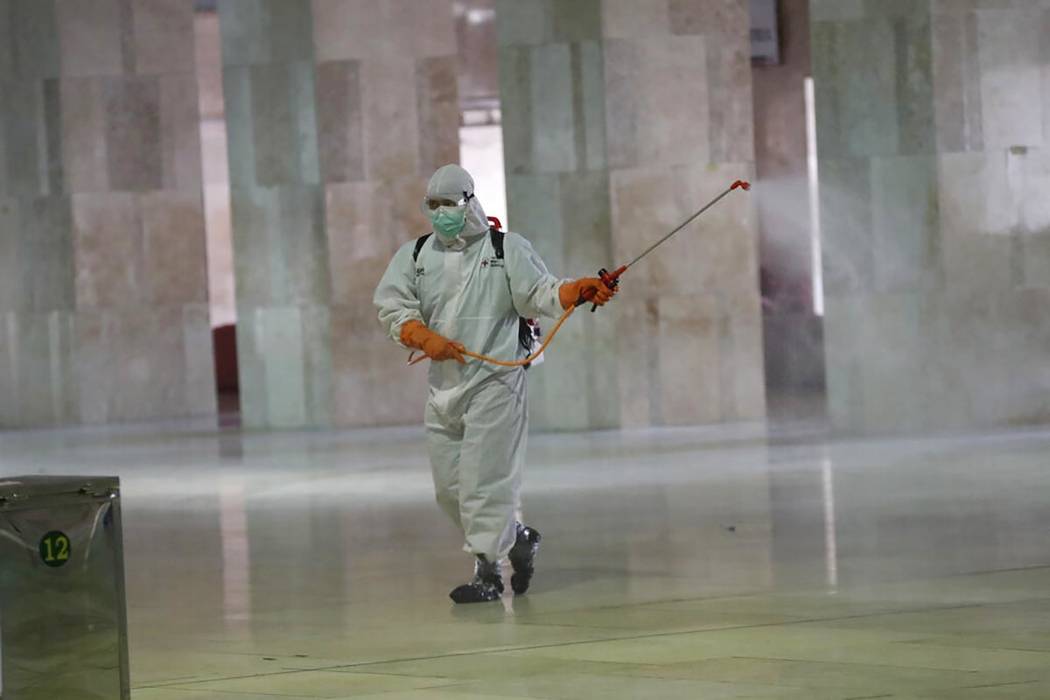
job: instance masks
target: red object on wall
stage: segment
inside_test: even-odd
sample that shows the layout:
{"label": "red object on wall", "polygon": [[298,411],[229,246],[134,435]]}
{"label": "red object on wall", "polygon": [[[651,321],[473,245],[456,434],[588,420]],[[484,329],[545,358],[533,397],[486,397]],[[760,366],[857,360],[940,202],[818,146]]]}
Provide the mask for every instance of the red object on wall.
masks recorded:
{"label": "red object on wall", "polygon": [[239,379],[237,353],[236,325],[225,325],[213,328],[213,343],[217,391],[221,393],[231,393],[239,391]]}

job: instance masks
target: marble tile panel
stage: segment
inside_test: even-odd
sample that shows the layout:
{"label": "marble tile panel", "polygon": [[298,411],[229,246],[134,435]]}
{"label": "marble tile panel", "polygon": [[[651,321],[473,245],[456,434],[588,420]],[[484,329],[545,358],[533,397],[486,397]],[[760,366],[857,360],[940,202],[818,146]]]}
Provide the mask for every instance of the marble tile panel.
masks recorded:
{"label": "marble tile panel", "polygon": [[709,160],[713,162],[740,162],[755,160],[754,139],[754,126],[749,35],[746,26],[742,29],[734,26],[734,31],[727,30],[716,34],[709,32],[705,37],[708,96],[709,141],[710,149]]}
{"label": "marble tile panel", "polygon": [[604,171],[582,174],[562,174],[559,180],[560,207],[564,229],[564,267],[553,271],[557,275],[567,277],[594,275],[602,266],[613,270],[617,264],[612,256],[610,211],[608,174]]}
{"label": "marble tile panel", "polygon": [[671,32],[670,13],[670,4],[668,0],[605,0],[602,7],[603,37],[608,38],[633,38],[642,36],[665,35]]}
{"label": "marble tile panel", "polygon": [[[0,197],[6,196],[10,193],[10,188],[15,181],[12,177],[11,168],[11,163],[7,155],[7,117],[0,117]],[[8,94],[7,83],[0,80],[0,101],[7,106],[12,101]]]}
{"label": "marble tile panel", "polygon": [[122,312],[118,319],[119,334],[113,337],[109,352],[119,358],[116,391],[112,399],[112,413],[109,420],[123,422],[159,418],[170,415],[183,416],[189,413],[186,403],[186,364],[182,307],[152,306]]}
{"label": "marble tile panel", "polygon": [[845,62],[836,85],[840,98],[841,120],[844,142],[851,154],[861,156],[898,154],[901,126],[898,119],[897,77],[899,73],[896,54],[897,38],[892,21],[879,19],[841,25],[843,54],[838,57]]}
{"label": "marble tile panel", "polygon": [[980,75],[976,42],[976,14],[935,15],[932,29],[935,118],[938,152],[957,152],[983,148],[983,138]]}
{"label": "marble tile panel", "polygon": [[431,0],[426,7],[426,11],[420,11],[420,4],[415,0],[372,0],[372,8],[378,8],[382,14],[384,25],[380,36],[383,41],[383,51],[388,54],[403,55],[407,53],[417,59],[455,56],[458,50],[456,35],[454,2],[450,0]]}
{"label": "marble tile panel", "polygon": [[261,186],[275,186],[296,183],[316,183],[319,179],[313,87],[313,64],[304,62],[256,66],[251,69],[251,99],[250,112],[252,120],[253,151],[255,158],[255,181]]}
{"label": "marble tile panel", "polygon": [[193,7],[179,0],[132,0],[131,5],[133,39],[136,73],[149,75],[175,73],[193,73],[195,69],[195,53],[190,49],[195,43]]}
{"label": "marble tile panel", "polygon": [[307,62],[296,62],[291,64],[291,90],[290,97],[292,104],[305,107],[295,111],[294,127],[299,137],[299,149],[296,155],[298,162],[301,181],[308,184],[321,185],[318,133],[318,125],[316,113],[316,96],[315,65]]}
{"label": "marble tile panel", "polygon": [[1041,149],[1013,149],[1007,161],[1014,159],[1021,161],[1016,165],[1021,174],[1021,182],[1017,189],[1021,191],[1016,197],[1020,210],[1020,230],[1026,234],[1038,234],[1050,231],[1050,197],[1046,196],[1050,191],[1050,147]]}
{"label": "marble tile panel", "polygon": [[318,64],[316,78],[318,125],[322,180],[327,183],[338,183],[362,180],[364,176],[364,155],[360,71],[360,63],[356,61],[333,61]]}
{"label": "marble tile panel", "polygon": [[550,0],[496,0],[496,16],[498,43],[501,48],[539,45],[550,41],[553,34],[552,20],[550,12]]}
{"label": "marble tile panel", "polygon": [[[22,309],[22,281],[20,273],[21,268],[21,236],[17,233],[20,229],[22,200],[16,198],[0,197],[0,313]],[[0,316],[0,328],[4,319]],[[0,364],[0,372],[4,369]]]}
{"label": "marble tile panel", "polygon": [[[994,168],[997,158],[980,153],[968,154],[944,154],[939,157],[938,175],[939,185],[938,204],[941,220],[940,241],[945,289],[952,293],[1003,290],[1013,287],[1013,254],[1012,225],[1002,228],[992,225],[988,211],[989,198],[1002,198],[1003,172],[996,173]],[[976,197],[974,192],[990,192],[992,197]]]}
{"label": "marble tile panel", "polygon": [[124,422],[153,419],[168,415],[186,415],[185,372],[182,315],[180,307],[155,306],[124,309],[120,311],[104,310],[80,312],[77,316],[76,375],[78,379],[81,420],[87,423]]}
{"label": "marble tile panel", "polygon": [[270,50],[269,61],[283,63],[313,63],[315,52],[314,45],[311,0],[261,0],[264,4],[265,20],[263,27]]}
{"label": "marble tile panel", "polygon": [[866,302],[867,315],[853,320],[855,339],[861,340],[854,349],[860,354],[864,381],[864,426],[869,430],[883,432],[935,428],[936,407],[926,405],[927,389],[927,357],[926,320],[930,315],[924,311],[923,295],[905,293],[873,294]]}
{"label": "marble tile panel", "polygon": [[898,152],[903,155],[930,154],[935,152],[937,142],[935,130],[933,56],[931,19],[927,8],[923,9],[924,3],[911,2],[906,9],[901,10],[893,25],[896,53],[896,83],[897,117],[899,128]]}
{"label": "marble tile panel", "polygon": [[811,21],[823,23],[853,21],[863,19],[867,9],[865,0],[812,0],[810,8]]}
{"label": "marble tile panel", "polygon": [[188,193],[199,193],[202,186],[201,120],[198,102],[198,89],[195,75],[190,72],[159,77],[160,100],[159,105],[162,170],[163,189],[177,190]]}
{"label": "marble tile panel", "polygon": [[595,41],[602,38],[602,28],[603,0],[576,0],[567,3],[554,0],[548,4],[553,41],[567,43],[585,41]]}
{"label": "marble tile panel", "polygon": [[[713,98],[708,81],[706,38],[698,36],[677,36],[667,39],[638,39],[639,51],[636,69],[640,90],[634,95],[638,101],[637,108],[645,113],[644,127],[636,132],[638,161],[643,164],[660,163],[665,165],[705,163],[711,160],[712,151],[708,136],[711,124],[710,105]],[[608,110],[618,109],[607,97]],[[653,111],[653,105],[660,105],[659,110]]]}
{"label": "marble tile panel", "polygon": [[108,172],[107,113],[103,96],[103,80],[88,78],[66,79],[61,82],[62,124],[62,156],[64,167],[65,189],[70,192],[100,192],[110,190],[110,180]]}
{"label": "marble tile panel", "polygon": [[121,0],[54,0],[58,36],[61,54],[62,74],[69,77],[106,76],[119,76],[124,72],[123,39],[123,24]]}
{"label": "marble tile panel", "polygon": [[283,263],[278,251],[273,250],[277,212],[277,191],[266,188],[231,188],[230,194],[235,288],[238,307],[245,306],[252,307],[273,304],[280,299],[279,290],[283,289]]}
{"label": "marble tile panel", "polygon": [[14,49],[15,41],[12,32],[13,25],[12,20],[12,12],[9,3],[4,3],[0,8],[0,84],[13,81],[15,77]]}
{"label": "marble tile panel", "polygon": [[421,423],[427,390],[427,371],[420,367],[409,369],[405,367],[406,353],[396,350],[375,319],[374,313],[369,309],[364,312],[341,306],[332,308],[332,377],[334,402],[333,421],[341,425],[369,426],[374,425],[417,425]]}
{"label": "marble tile panel", "polygon": [[1050,148],[1050,5],[1042,12],[1042,26],[1040,32],[1041,37],[1039,62],[1041,66],[1041,75],[1043,126],[1043,146]]}
{"label": "marble tile panel", "polygon": [[307,420],[307,407],[304,336],[301,310],[297,307],[267,307],[258,309],[253,320],[258,346],[265,349],[262,380],[267,386],[267,401],[265,409],[267,427],[295,427],[304,425]]}
{"label": "marble tile panel", "polygon": [[717,300],[709,296],[691,296],[685,297],[663,296],[657,302],[659,318],[658,331],[661,351],[659,367],[662,425],[690,425],[719,422],[722,418],[721,405],[721,364],[732,359],[721,357],[720,342],[722,317],[719,311]]}
{"label": "marble tile panel", "polygon": [[311,304],[301,307],[302,329],[304,390],[306,419],[302,426],[330,427],[332,422],[333,397],[332,393],[331,322],[331,314],[328,305]]}
{"label": "marble tile panel", "polygon": [[418,173],[428,175],[443,165],[459,161],[459,141],[460,111],[457,80],[457,58],[453,55],[420,59],[416,65],[416,93],[419,142],[420,147]]}
{"label": "marble tile panel", "polygon": [[[357,60],[378,56],[382,53],[383,43],[389,40],[384,33],[385,21],[382,3],[375,0],[313,0],[312,7],[314,42],[317,62]],[[411,47],[404,47],[404,51],[411,51]],[[429,11],[422,14],[430,15]]]}
{"label": "marble tile panel", "polygon": [[1042,105],[1031,105],[1032,96],[1041,94],[1042,80],[1040,64],[1040,49],[1043,11],[991,11],[977,12],[977,53],[979,57],[983,132],[985,146],[989,148],[1008,148],[1012,146],[1041,146],[1043,137],[1043,122]]}
{"label": "marble tile panel", "polygon": [[225,108],[229,177],[229,182],[233,188],[251,188],[257,186],[255,143],[251,67],[228,66],[224,68],[223,83]]}
{"label": "marble tile panel", "polygon": [[182,306],[182,334],[185,375],[184,380],[186,414],[192,416],[203,416],[214,415],[217,410],[216,382],[215,373],[212,328],[207,300],[203,303]]}
{"label": "marble tile panel", "polygon": [[940,282],[938,273],[940,260],[940,229],[936,159],[928,156],[907,156],[891,158],[872,158],[871,165],[872,242],[874,285],[879,292],[914,291],[932,288]]}
{"label": "marble tile panel", "polygon": [[554,44],[530,50],[531,76],[543,76],[541,80],[530,80],[531,124],[532,162],[536,172],[568,172],[578,169],[573,93],[574,88],[570,45],[566,44]]}
{"label": "marble tile panel", "polygon": [[[622,395],[620,384],[622,380],[616,363],[607,361],[595,362],[588,363],[588,373],[586,377],[587,395],[586,406],[588,414],[588,428],[593,430],[616,429],[621,425],[621,414],[623,409],[620,399]],[[616,351],[618,345],[619,311],[619,298],[610,305],[592,315],[588,313],[583,322],[589,348],[597,348],[603,357],[607,357]]]}
{"label": "marble tile panel", "polygon": [[102,83],[101,88],[104,111],[107,151],[107,172],[111,188],[116,191],[143,191],[163,188],[163,160],[161,154],[161,92],[159,82],[155,77],[138,78],[111,78]]}
{"label": "marble tile panel", "polygon": [[863,318],[864,308],[862,298],[833,294],[825,298],[825,353],[828,415],[835,429],[848,432],[862,431],[864,424],[865,389],[861,356],[857,351],[857,332],[863,332],[863,325],[857,323],[856,319]]}
{"label": "marble tile panel", "polygon": [[39,146],[46,131],[39,117],[43,109],[43,83],[23,81],[7,84],[3,95],[5,99],[4,112],[0,116],[0,124],[3,128],[4,154],[5,160],[4,165],[7,194],[20,196],[37,196],[46,192],[46,162]]}
{"label": "marble tile panel", "polygon": [[75,244],[76,300],[78,310],[89,308],[126,307],[142,301],[143,279],[142,262],[142,220],[137,195],[129,193],[79,194],[72,197],[72,214]]}
{"label": "marble tile panel", "polygon": [[12,32],[10,48],[14,77],[26,80],[39,80],[47,78],[57,78],[60,74],[60,43],[59,26],[55,0],[12,0],[7,4],[10,27],[18,27],[17,31]]}
{"label": "marble tile panel", "polygon": [[[381,274],[393,253],[386,244],[387,235],[376,235],[377,231],[387,231],[383,215],[386,209],[379,200],[380,184],[372,182],[330,183],[326,188],[326,205],[327,257],[332,280],[332,299],[334,304],[346,305],[366,294],[369,299],[378,279],[371,279],[376,274]],[[369,274],[367,282],[360,277],[365,273]]]}
{"label": "marble tile panel", "polygon": [[19,422],[20,399],[18,394],[17,371],[17,361],[18,357],[16,343],[18,313],[6,308],[6,304],[0,303],[0,398],[0,429],[7,429],[16,427]]}
{"label": "marble tile panel", "polygon": [[575,78],[574,85],[574,108],[577,158],[584,170],[604,170],[607,166],[607,147],[604,66],[603,45],[598,42],[581,42],[573,46],[573,58]]}
{"label": "marble tile panel", "polygon": [[822,222],[822,246],[825,290],[828,295],[859,292],[871,289],[874,275],[870,169],[867,159],[820,160],[820,202]]}
{"label": "marble tile panel", "polygon": [[640,153],[639,140],[646,127],[645,122],[649,115],[642,94],[644,87],[638,70],[641,48],[638,41],[630,40],[609,39],[603,42],[604,66],[605,121],[607,134],[615,136],[607,139],[606,165],[611,168],[630,168],[640,164]]}
{"label": "marble tile panel", "polygon": [[420,138],[416,86],[416,62],[410,57],[397,56],[378,61],[369,61],[362,64],[361,76],[365,151],[365,172],[368,179],[386,180],[395,178],[406,173],[419,173]]}
{"label": "marble tile panel", "polygon": [[270,241],[278,246],[272,252],[278,256],[284,268],[284,287],[280,291],[283,302],[299,305],[326,304],[331,294],[331,289],[327,256],[328,251],[325,228],[325,195],[322,188],[315,186],[302,187],[282,187],[277,190],[277,217],[275,221],[277,238]]}
{"label": "marble tile panel", "polygon": [[259,306],[242,304],[238,297],[236,333],[237,339],[238,366],[241,416],[243,425],[254,427],[267,427],[267,408],[269,401],[268,396],[271,388],[266,384],[265,367],[267,349],[261,344],[257,329],[257,317],[261,310]]}
{"label": "marble tile panel", "polygon": [[[528,48],[501,45],[499,55],[500,90],[504,160],[507,176],[536,173],[532,155],[533,151],[532,76],[530,53]],[[508,197],[508,206],[513,207],[513,199]]]}
{"label": "marble tile panel", "polygon": [[721,421],[758,420],[766,416],[763,346],[763,326],[760,302],[756,292],[745,298],[737,298],[723,305],[724,320],[720,325],[721,333],[719,347],[720,365],[719,388]]}
{"label": "marble tile panel", "polygon": [[527,238],[554,274],[569,276],[566,256],[566,240],[569,235],[561,207],[562,197],[560,188],[564,177],[558,174],[537,174],[533,175],[508,175],[507,180],[507,198],[510,218],[514,223],[514,230]]}
{"label": "marble tile panel", "polygon": [[669,10],[672,32],[676,34],[701,34],[712,36],[738,37],[742,41],[746,40],[750,26],[749,4],[743,0],[669,0]]}
{"label": "marble tile panel", "polygon": [[[610,173],[612,241],[612,258],[617,261],[629,261],[638,255],[677,225],[675,205],[675,184],[672,170],[656,167],[647,169],[615,170]],[[671,272],[679,256],[654,255],[630,271],[630,279],[624,282],[630,284],[634,294],[647,298],[668,290],[671,279],[681,279]]]}
{"label": "marble tile panel", "polygon": [[143,195],[141,201],[143,269],[143,281],[146,292],[144,302],[149,304],[168,305],[197,303],[206,305],[208,297],[207,261],[203,206],[200,196],[170,191],[159,191]]}
{"label": "marble tile panel", "polygon": [[386,250],[385,259],[392,257],[403,240],[416,237],[432,230],[431,222],[420,210],[419,204],[425,193],[427,184],[432,173],[417,174],[408,173],[379,183],[385,195],[377,198],[377,203],[383,208],[381,221],[389,221],[389,228],[383,229],[384,234],[378,237],[378,250]]}
{"label": "marble tile panel", "polygon": [[530,422],[535,429],[558,431],[587,429],[591,420],[586,405],[590,398],[581,396],[581,377],[587,376],[589,363],[593,362],[593,351],[587,343],[587,335],[584,322],[565,323],[556,340],[559,344],[556,361],[547,361],[530,372]]}
{"label": "marble tile panel", "polygon": [[62,310],[71,310],[74,306],[74,283],[75,279],[71,206],[69,197],[56,196],[22,200],[20,222],[10,235],[21,239],[19,246],[19,269],[12,270],[14,282],[20,281],[20,307],[25,310],[40,313]]}
{"label": "marble tile panel", "polygon": [[[224,0],[217,4],[222,45],[222,57],[224,69],[236,66],[243,67],[269,62],[271,55],[271,43],[268,5],[274,0]],[[294,0],[291,4],[300,5],[302,0]]]}
{"label": "marble tile panel", "polygon": [[19,314],[17,324],[10,324],[9,329],[14,325],[17,347],[11,350],[17,354],[17,374],[13,377],[18,386],[17,412],[13,422],[20,427],[62,424],[70,418],[71,402],[70,361],[72,350],[71,315],[65,312]]}

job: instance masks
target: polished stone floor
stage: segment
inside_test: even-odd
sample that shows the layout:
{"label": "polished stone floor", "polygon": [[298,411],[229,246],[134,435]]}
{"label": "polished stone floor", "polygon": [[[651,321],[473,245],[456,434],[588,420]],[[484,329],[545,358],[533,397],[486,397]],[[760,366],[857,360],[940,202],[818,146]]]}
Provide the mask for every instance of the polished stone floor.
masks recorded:
{"label": "polished stone floor", "polygon": [[730,426],[533,437],[526,486],[527,519],[545,534],[539,572],[528,597],[458,609],[445,596],[468,575],[469,561],[434,504],[419,430],[292,433],[244,433],[186,426],[0,433],[0,473],[116,473],[123,478],[134,700],[361,698],[455,700],[490,698],[726,698],[871,699],[1050,698],[1050,429],[932,439],[832,440],[807,427]]}

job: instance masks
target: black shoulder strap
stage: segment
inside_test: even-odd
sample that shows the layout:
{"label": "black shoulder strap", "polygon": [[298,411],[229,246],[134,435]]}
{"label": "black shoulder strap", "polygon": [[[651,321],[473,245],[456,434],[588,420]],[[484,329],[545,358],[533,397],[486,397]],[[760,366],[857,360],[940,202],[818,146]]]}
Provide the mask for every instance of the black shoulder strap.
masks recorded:
{"label": "black shoulder strap", "polygon": [[495,257],[500,260],[504,259],[504,232],[492,227],[490,230],[490,239],[495,252]]}
{"label": "black shoulder strap", "polygon": [[418,258],[421,251],[424,245],[429,238],[432,234],[432,232],[421,236],[416,240],[415,246],[413,254],[413,261],[418,263]]}

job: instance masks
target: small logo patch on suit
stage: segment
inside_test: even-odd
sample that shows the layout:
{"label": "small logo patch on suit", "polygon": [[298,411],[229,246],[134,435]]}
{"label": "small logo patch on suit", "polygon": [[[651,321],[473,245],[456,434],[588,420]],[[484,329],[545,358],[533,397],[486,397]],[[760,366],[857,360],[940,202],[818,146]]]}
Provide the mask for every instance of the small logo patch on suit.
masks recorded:
{"label": "small logo patch on suit", "polygon": [[415,270],[415,276],[418,277],[424,275],[425,271],[426,270],[422,267],[416,267]]}
{"label": "small logo patch on suit", "polygon": [[481,268],[494,268],[498,267],[500,268],[504,267],[504,260],[496,257],[481,260]]}

